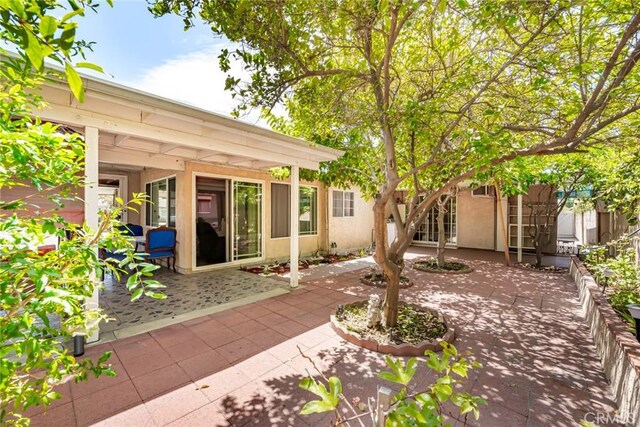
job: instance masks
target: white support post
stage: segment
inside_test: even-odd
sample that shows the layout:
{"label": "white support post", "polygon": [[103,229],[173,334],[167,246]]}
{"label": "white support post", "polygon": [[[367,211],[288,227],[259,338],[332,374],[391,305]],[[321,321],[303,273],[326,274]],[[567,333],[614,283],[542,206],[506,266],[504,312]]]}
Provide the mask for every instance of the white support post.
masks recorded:
{"label": "white support post", "polygon": [[298,257],[299,249],[299,166],[294,164],[291,168],[291,197],[290,250],[290,288],[297,288],[299,279],[298,270],[298,265],[299,261]]}
{"label": "white support post", "polygon": [[518,263],[522,263],[523,236],[523,224],[522,220],[523,212],[523,197],[520,193],[517,197],[517,255]]}
{"label": "white support post", "polygon": [[[96,230],[99,226],[98,203],[99,160],[99,132],[97,128],[91,127],[85,127],[85,142],[86,146],[85,157],[85,172],[84,211],[84,218],[86,223],[91,229]],[[93,295],[85,301],[85,307],[89,309],[97,309],[99,306],[99,299],[98,286],[93,290]],[[99,338],[99,330],[96,329],[91,335],[86,337],[87,342],[96,342]],[[98,273],[94,272],[96,278]]]}

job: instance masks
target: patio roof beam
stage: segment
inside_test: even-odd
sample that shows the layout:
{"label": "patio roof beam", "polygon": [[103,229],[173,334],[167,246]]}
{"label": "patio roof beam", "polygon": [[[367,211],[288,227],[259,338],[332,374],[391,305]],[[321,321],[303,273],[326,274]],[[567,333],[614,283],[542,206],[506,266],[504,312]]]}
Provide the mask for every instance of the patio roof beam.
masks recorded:
{"label": "patio roof beam", "polygon": [[230,157],[222,153],[216,152],[206,152],[197,155],[196,158],[197,161],[209,162],[220,163],[227,163]]}
{"label": "patio roof beam", "polygon": [[[214,113],[149,94],[115,84],[91,79],[87,79],[87,96],[131,108],[141,108],[141,119],[148,120],[151,115],[157,115],[187,122],[240,135],[258,136],[262,140],[288,147],[297,144],[296,148],[320,157],[319,161],[330,161],[342,155],[343,151],[322,146],[310,146],[308,142],[298,138],[281,134],[265,128],[257,128],[251,124],[245,123]],[[66,90],[66,84],[60,83],[51,83],[50,85]],[[148,105],[151,100],[156,106]]]}
{"label": "patio roof beam", "polygon": [[114,139],[114,146],[118,147],[120,146],[130,138],[130,136],[126,135],[116,135]]}
{"label": "patio roof beam", "polygon": [[[46,119],[73,125],[87,125],[118,134],[165,143],[171,143],[186,147],[221,152],[233,156],[244,156],[257,160],[269,160],[281,165],[291,165],[298,162],[299,166],[317,171],[320,162],[310,154],[296,153],[291,148],[287,150],[267,145],[258,141],[253,142],[248,138],[238,141],[213,140],[206,137],[187,133],[176,130],[160,128],[150,125],[119,118],[115,118],[105,115],[57,105],[53,105],[48,110],[33,111],[37,115]],[[302,158],[295,154],[303,154]]]}
{"label": "patio roof beam", "polygon": [[126,149],[114,149],[110,150],[100,150],[99,157],[99,161],[104,163],[128,165],[142,167],[151,167],[163,169],[181,171],[185,169],[185,165],[184,161],[178,158],[166,155],[162,155],[138,152]]}
{"label": "patio roof beam", "polygon": [[268,169],[279,166],[273,162],[267,161],[253,161],[251,166],[255,169]]}
{"label": "patio roof beam", "polygon": [[164,144],[160,147],[159,152],[159,154],[165,154],[175,149],[180,147],[180,145],[176,144]]}

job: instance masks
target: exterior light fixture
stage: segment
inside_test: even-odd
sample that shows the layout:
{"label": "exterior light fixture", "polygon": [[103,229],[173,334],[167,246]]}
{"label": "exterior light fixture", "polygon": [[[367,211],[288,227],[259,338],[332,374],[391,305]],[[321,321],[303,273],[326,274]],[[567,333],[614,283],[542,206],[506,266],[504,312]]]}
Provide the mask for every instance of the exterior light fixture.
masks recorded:
{"label": "exterior light fixture", "polygon": [[608,284],[609,278],[613,277],[614,271],[608,268],[605,268],[603,272],[604,278],[605,278],[602,290],[603,295],[604,294],[606,290],[606,288]]}
{"label": "exterior light fixture", "polygon": [[85,337],[82,335],[75,335],[74,338],[73,342],[74,346],[73,351],[73,355],[76,357],[82,356],[85,352]]}
{"label": "exterior light fixture", "polygon": [[636,337],[639,342],[640,340],[640,304],[628,304],[627,307],[632,317],[634,318],[635,322]]}

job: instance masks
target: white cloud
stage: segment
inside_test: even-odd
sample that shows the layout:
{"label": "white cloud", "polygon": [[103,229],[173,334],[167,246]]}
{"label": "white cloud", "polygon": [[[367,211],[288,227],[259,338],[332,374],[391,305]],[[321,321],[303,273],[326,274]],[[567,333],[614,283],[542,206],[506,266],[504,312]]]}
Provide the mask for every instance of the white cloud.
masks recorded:
{"label": "white cloud", "polygon": [[[225,115],[229,115],[238,102],[231,97],[231,93],[224,90],[224,85],[226,74],[219,69],[217,56],[220,52],[217,49],[190,53],[166,60],[161,64],[146,70],[140,78],[125,84],[143,91]],[[247,116],[243,116],[241,120],[268,128],[266,123],[260,120],[258,111],[252,111]],[[238,72],[234,70],[233,75],[237,76]],[[223,46],[215,46],[219,49]]]}

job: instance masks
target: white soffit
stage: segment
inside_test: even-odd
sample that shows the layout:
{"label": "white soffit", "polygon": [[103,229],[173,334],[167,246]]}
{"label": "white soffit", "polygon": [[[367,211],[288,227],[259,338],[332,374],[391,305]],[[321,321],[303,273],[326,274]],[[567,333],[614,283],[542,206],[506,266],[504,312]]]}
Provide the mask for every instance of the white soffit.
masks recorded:
{"label": "white soffit", "polygon": [[[343,155],[341,151],[321,146],[313,146],[307,142],[213,113],[93,78],[85,78],[86,103],[78,104],[64,84],[52,83],[45,87],[42,94],[50,104],[50,108],[34,112],[44,119],[74,126],[91,126],[99,129],[101,150],[112,153],[101,155],[101,160],[109,163],[119,155],[124,159],[125,150],[135,156],[133,167],[145,160],[149,160],[147,166],[159,167],[158,162],[184,168],[184,160],[224,164],[257,169],[289,165],[298,165],[303,168],[318,169],[320,162],[334,160]],[[66,91],[68,97],[61,96],[61,91]]]}

